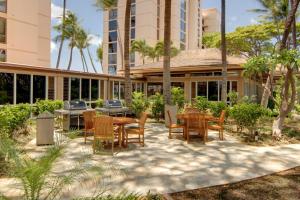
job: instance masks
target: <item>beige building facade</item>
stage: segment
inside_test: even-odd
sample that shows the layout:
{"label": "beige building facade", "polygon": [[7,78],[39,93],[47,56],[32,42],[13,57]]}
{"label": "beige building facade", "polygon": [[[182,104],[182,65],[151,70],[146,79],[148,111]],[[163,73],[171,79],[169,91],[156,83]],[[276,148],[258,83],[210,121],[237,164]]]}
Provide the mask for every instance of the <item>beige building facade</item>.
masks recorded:
{"label": "beige building facade", "polygon": [[209,8],[211,9],[206,9],[202,10],[202,17],[203,17],[202,21],[203,27],[202,26],[203,34],[208,33],[212,33],[221,32],[221,25],[220,27],[221,21],[221,16],[219,11],[215,8]]}
{"label": "beige building facade", "polygon": [[50,67],[50,45],[51,35],[50,37],[51,29],[51,0],[28,0],[24,1],[16,0],[0,0],[0,58],[2,62],[14,63],[46,67]]}
{"label": "beige building facade", "polygon": [[[174,46],[182,51],[199,49],[202,48],[203,20],[203,12],[201,0],[174,0],[172,3],[171,30],[171,39]],[[164,29],[164,0],[136,0],[132,1],[131,16],[131,32],[130,36],[131,40],[145,40],[148,45],[153,46],[159,41],[163,41]],[[125,0],[119,0],[117,8],[104,12],[103,55],[103,65],[104,73],[113,74],[117,74],[119,70],[121,70],[123,65],[122,60],[123,51],[124,33]],[[142,59],[138,53],[131,53],[131,67],[137,66],[142,64]],[[213,25],[215,26],[219,21],[218,19]]]}

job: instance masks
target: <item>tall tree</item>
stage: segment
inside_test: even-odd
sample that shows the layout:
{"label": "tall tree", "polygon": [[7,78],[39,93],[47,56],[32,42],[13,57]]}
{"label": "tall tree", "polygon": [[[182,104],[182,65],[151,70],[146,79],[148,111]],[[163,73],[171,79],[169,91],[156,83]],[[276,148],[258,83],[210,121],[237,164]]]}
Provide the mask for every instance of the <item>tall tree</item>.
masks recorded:
{"label": "tall tree", "polygon": [[87,71],[88,73],[88,68],[84,52],[85,51],[83,50],[87,48],[88,38],[87,33],[80,27],[78,27],[78,30],[76,32],[76,47],[78,48],[81,58],[83,67],[83,71]]}
{"label": "tall tree", "polygon": [[126,0],[125,16],[124,31],[124,65],[125,85],[125,101],[127,106],[131,106],[132,98],[132,85],[130,75],[130,31],[131,10],[131,0]]}
{"label": "tall tree", "polygon": [[97,55],[97,57],[100,62],[102,68],[102,72],[103,72],[103,68],[102,64],[103,58],[103,45],[102,44],[98,46],[100,47],[97,48],[97,53],[96,51]]}
{"label": "tall tree", "polygon": [[299,53],[295,50],[291,51],[287,51],[287,42],[291,31],[292,25],[295,19],[296,14],[299,4],[300,0],[295,0],[290,11],[285,24],[285,27],[280,46],[280,54],[279,60],[280,58],[283,60],[282,64],[285,65],[284,80],[283,86],[281,90],[281,100],[279,110],[279,116],[274,120],[272,128],[273,137],[277,138],[281,138],[284,121],[287,115],[291,112],[294,107],[296,99],[296,82],[293,73],[299,62],[300,57]]}
{"label": "tall tree", "polygon": [[220,0],[222,1],[221,6],[221,42],[222,60],[222,101],[226,103],[227,101],[227,59],[226,40],[226,22],[225,24],[226,18],[226,4],[225,0]]}
{"label": "tall tree", "polygon": [[61,32],[62,30],[61,36],[62,36],[60,41],[60,45],[58,55],[56,66],[57,70],[59,68],[61,56],[63,46],[64,42],[64,38],[65,34],[63,32],[65,29],[65,25],[64,27],[65,23],[66,7],[66,0],[63,0],[63,8],[62,23],[62,28]]}
{"label": "tall tree", "polygon": [[167,0],[165,1],[164,24],[164,47],[163,66],[163,88],[164,98],[165,104],[170,105],[171,105],[171,77],[170,68],[171,48],[171,12],[172,0]]}
{"label": "tall tree", "polygon": [[134,40],[131,44],[131,52],[138,52],[140,55],[142,59],[143,64],[145,64],[145,58],[147,55],[147,53],[149,46],[147,45],[145,40]]}

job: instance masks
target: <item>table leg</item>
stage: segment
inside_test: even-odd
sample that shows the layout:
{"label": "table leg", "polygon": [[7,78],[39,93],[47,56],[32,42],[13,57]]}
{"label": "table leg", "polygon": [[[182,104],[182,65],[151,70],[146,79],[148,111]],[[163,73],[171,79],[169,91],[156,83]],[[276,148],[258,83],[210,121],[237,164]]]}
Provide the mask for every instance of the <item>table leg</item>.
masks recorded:
{"label": "table leg", "polygon": [[125,144],[125,125],[122,125],[122,145],[123,147],[127,147],[127,144]]}
{"label": "table leg", "polygon": [[122,126],[119,126],[119,131],[118,129],[119,134],[118,132],[118,138],[119,146],[121,149],[122,143]]}

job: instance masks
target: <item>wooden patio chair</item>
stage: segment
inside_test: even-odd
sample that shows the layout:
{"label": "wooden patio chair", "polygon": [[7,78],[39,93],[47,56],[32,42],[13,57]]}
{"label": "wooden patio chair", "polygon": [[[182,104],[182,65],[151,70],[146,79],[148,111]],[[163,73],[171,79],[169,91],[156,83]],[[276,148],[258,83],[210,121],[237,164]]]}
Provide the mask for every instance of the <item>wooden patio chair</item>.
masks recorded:
{"label": "wooden patio chair", "polygon": [[212,125],[209,124],[207,128],[211,130],[215,130],[219,132],[219,136],[220,140],[224,140],[224,136],[223,134],[224,128],[224,124],[226,113],[225,109],[224,111],[223,109],[222,111],[219,118],[214,118],[209,120],[209,121],[214,122],[216,123]]}
{"label": "wooden patio chair", "polygon": [[186,107],[184,110],[184,113],[200,113],[200,110],[197,108],[190,107]]}
{"label": "wooden patio chair", "polygon": [[87,135],[89,134],[93,134],[93,136],[95,131],[94,124],[94,119],[96,115],[96,111],[85,111],[84,113],[83,111],[84,127],[84,143],[86,144]]}
{"label": "wooden patio chair", "polygon": [[183,124],[178,124],[173,122],[172,119],[169,109],[167,112],[167,116],[169,120],[169,125],[167,126],[169,129],[169,139],[173,138],[172,137],[171,134],[172,134],[172,130],[177,129],[182,129],[183,131],[183,136],[185,132],[185,125]]}
{"label": "wooden patio chair", "polygon": [[[96,142],[98,141],[111,142],[112,146],[112,156],[114,152],[114,141],[116,137],[116,136],[113,124],[113,117],[102,115],[104,116],[98,116],[94,118],[94,122],[95,128],[93,146],[93,153],[95,153]],[[119,130],[118,139],[120,142],[120,132]]]}
{"label": "wooden patio chair", "polygon": [[[128,143],[138,143],[142,146],[144,146],[144,135],[145,125],[147,118],[147,114],[144,112],[143,112],[138,122],[139,127],[130,127],[125,129],[126,137],[126,145],[128,145]],[[132,135],[139,136],[136,138],[131,138],[128,136]]]}
{"label": "wooden patio chair", "polygon": [[207,138],[206,130],[205,115],[204,115],[200,113],[187,113],[188,117],[187,115],[186,135],[187,143],[189,143],[190,139],[190,133],[191,131],[196,132],[201,136],[202,134],[204,143],[206,142],[206,136]]}

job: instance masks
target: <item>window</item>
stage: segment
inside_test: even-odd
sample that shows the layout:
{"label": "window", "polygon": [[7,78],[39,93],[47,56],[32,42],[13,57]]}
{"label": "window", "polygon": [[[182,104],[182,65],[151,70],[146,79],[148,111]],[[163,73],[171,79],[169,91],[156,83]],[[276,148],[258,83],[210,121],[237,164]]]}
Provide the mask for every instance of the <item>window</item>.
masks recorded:
{"label": "window", "polygon": [[125,85],[126,84],[122,83],[120,85],[120,99],[125,99]]}
{"label": "window", "polygon": [[114,21],[109,21],[109,31],[113,31],[117,30],[117,20],[112,20]]}
{"label": "window", "polygon": [[117,19],[118,14],[117,9],[113,9],[109,11],[109,20],[113,20]]}
{"label": "window", "polygon": [[113,85],[114,83],[113,90],[113,99],[119,99],[119,82],[118,81],[114,81]]}
{"label": "window", "polygon": [[33,78],[33,103],[34,103],[39,99],[44,100],[46,96],[46,77],[44,76],[40,76],[34,75]]}
{"label": "window", "polygon": [[63,95],[63,99],[64,101],[68,101],[69,99],[69,78],[66,78],[65,76],[64,80]]}
{"label": "window", "polygon": [[185,50],[186,46],[186,0],[181,0],[180,5],[180,48],[181,50]]}
{"label": "window", "polygon": [[0,0],[0,12],[5,12],[3,13],[7,12],[7,0]]}
{"label": "window", "polygon": [[111,54],[107,55],[109,56],[109,61],[108,61],[110,65],[113,64],[117,64],[117,54]]}
{"label": "window", "polygon": [[89,101],[90,97],[89,99],[90,91],[90,80],[88,79],[81,79],[81,99],[86,100],[84,101]]}
{"label": "window", "polygon": [[6,62],[6,51],[4,49],[0,49],[0,62]]}
{"label": "window", "polygon": [[197,88],[198,86],[197,91],[197,96],[200,96],[207,97],[207,82],[198,82],[198,84]]}
{"label": "window", "polygon": [[163,90],[163,86],[162,83],[148,83],[147,88],[147,96],[150,97],[151,95],[155,95],[157,92],[161,94],[162,94]]}
{"label": "window", "polygon": [[109,32],[109,42],[116,42],[117,40],[117,31],[112,31],[114,32]]}
{"label": "window", "polygon": [[209,81],[208,84],[208,100],[211,101],[218,101],[218,81]]}
{"label": "window", "polygon": [[[131,12],[130,27],[131,27],[130,31],[130,35],[131,43],[134,39],[135,41],[136,35],[136,28],[135,30],[136,24],[136,3],[135,1],[131,1]],[[130,55],[130,67],[134,67],[135,65],[135,55],[136,54],[132,53]]]}
{"label": "window", "polygon": [[111,75],[116,75],[117,69],[116,65],[111,65],[109,66],[108,67],[108,73]]}
{"label": "window", "polygon": [[2,18],[0,18],[0,43],[6,43],[6,19]]}
{"label": "window", "polygon": [[117,53],[117,43],[110,43],[109,46],[109,51],[107,52],[112,53]]}
{"label": "window", "polygon": [[53,77],[48,77],[48,99],[50,100],[54,100],[55,98],[55,78]]}
{"label": "window", "polygon": [[30,75],[18,74],[17,75],[17,80],[16,78],[17,86],[17,95],[16,102],[17,104],[22,103],[30,103],[30,86],[31,80]]}
{"label": "window", "polygon": [[0,73],[0,105],[7,104],[13,104],[13,96],[14,90],[13,92],[14,84],[14,74],[10,73]]}
{"label": "window", "polygon": [[80,83],[80,79],[78,78],[71,78],[71,100],[79,100],[80,97],[79,96]]}
{"label": "window", "polygon": [[171,82],[171,87],[178,87],[184,89],[184,82]]}
{"label": "window", "polygon": [[91,82],[91,100],[94,101],[98,99],[99,97],[99,82],[98,80],[92,79]]}

